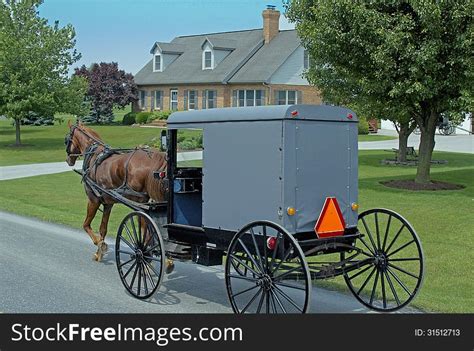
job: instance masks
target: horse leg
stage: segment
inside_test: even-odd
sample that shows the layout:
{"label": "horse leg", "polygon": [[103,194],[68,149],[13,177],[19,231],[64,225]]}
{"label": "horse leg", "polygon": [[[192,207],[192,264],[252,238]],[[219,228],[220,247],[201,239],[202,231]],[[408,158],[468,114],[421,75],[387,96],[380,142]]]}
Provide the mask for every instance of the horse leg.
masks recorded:
{"label": "horse leg", "polygon": [[99,237],[95,235],[92,229],[91,224],[95,216],[100,205],[100,203],[89,200],[88,202],[87,209],[87,214],[83,224],[84,229],[90,237],[95,245],[97,245],[100,240]]}
{"label": "horse leg", "polygon": [[105,242],[105,238],[107,234],[107,229],[108,223],[113,205],[114,204],[104,204],[103,207],[103,213],[101,221],[100,230],[99,228],[100,238],[100,242],[99,240],[97,247],[98,245],[97,251],[95,255],[95,260],[100,262],[103,256],[107,251],[108,250],[108,246]]}

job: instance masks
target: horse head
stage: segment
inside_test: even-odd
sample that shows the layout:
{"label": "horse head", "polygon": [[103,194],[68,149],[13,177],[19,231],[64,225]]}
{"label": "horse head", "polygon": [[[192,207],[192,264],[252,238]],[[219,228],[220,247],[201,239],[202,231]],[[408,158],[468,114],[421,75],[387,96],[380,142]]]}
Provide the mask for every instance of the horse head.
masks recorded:
{"label": "horse head", "polygon": [[69,131],[67,135],[66,133],[65,140],[66,152],[67,156],[66,161],[69,166],[74,166],[77,159],[82,153],[80,147],[78,137],[76,131],[80,126],[79,121],[72,125],[70,120],[68,120],[68,125]]}

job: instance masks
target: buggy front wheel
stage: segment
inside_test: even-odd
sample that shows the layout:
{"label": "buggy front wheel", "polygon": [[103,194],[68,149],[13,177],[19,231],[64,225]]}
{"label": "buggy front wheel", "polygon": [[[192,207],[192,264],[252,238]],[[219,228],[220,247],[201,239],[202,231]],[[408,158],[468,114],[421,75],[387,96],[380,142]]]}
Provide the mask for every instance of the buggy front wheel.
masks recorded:
{"label": "buggy front wheel", "polygon": [[157,226],[150,216],[143,212],[132,212],[124,218],[119,227],[115,247],[115,251],[116,263],[121,281],[128,292],[135,297],[139,299],[146,299],[152,296],[161,283],[164,271],[164,263],[165,257],[163,241]]}
{"label": "buggy front wheel", "polygon": [[309,269],[303,253],[298,243],[293,236],[278,224],[268,221],[258,221],[249,224],[242,228],[233,238],[228,248],[225,269],[225,279],[229,300],[235,313],[304,313],[308,311],[311,292],[311,281]]}
{"label": "buggy front wheel", "polygon": [[424,261],[423,252],[420,241],[415,231],[405,218],[393,211],[386,209],[372,209],[359,214],[358,230],[364,235],[356,241],[355,246],[359,252],[360,263],[365,262],[357,266],[357,261],[352,262],[357,269],[346,271],[344,277],[347,285],[359,302],[371,309],[383,312],[393,312],[406,306],[415,298],[421,287],[424,273]]}

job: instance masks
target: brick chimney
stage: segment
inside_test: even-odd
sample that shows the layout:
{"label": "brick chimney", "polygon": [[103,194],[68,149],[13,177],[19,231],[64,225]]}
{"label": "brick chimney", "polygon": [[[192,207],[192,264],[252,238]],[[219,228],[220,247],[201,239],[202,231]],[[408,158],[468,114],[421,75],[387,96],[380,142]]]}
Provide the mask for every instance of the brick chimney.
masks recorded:
{"label": "brick chimney", "polygon": [[274,8],[276,7],[272,5],[267,5],[267,8],[262,12],[263,20],[263,29],[264,41],[267,45],[279,32],[279,22],[280,12]]}

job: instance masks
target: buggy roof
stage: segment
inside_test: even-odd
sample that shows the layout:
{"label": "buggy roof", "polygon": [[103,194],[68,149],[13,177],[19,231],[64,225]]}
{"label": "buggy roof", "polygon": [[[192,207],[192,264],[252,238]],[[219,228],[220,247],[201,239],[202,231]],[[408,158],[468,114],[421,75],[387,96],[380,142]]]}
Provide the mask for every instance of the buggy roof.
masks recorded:
{"label": "buggy roof", "polygon": [[[357,117],[355,113],[349,109],[342,107],[323,105],[273,105],[269,106],[241,107],[221,108],[175,112],[170,115],[167,121],[168,128],[182,128],[186,125],[229,122],[273,121],[278,120],[292,119],[322,121],[345,122],[357,122]],[[296,116],[291,115],[294,110],[298,112]],[[352,114],[352,119],[348,118],[348,113]]]}

